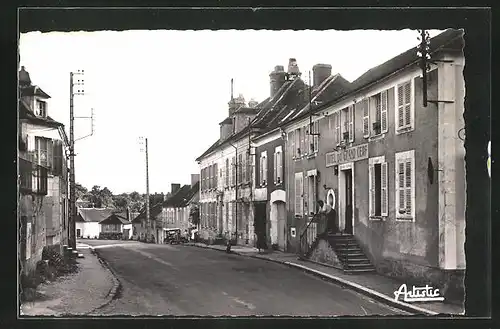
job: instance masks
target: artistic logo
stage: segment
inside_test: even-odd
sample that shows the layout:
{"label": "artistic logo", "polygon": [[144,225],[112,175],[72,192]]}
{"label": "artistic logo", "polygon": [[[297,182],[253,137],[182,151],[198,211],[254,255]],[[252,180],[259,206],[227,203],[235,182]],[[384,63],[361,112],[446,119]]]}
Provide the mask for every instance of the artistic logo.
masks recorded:
{"label": "artistic logo", "polygon": [[395,301],[398,301],[399,297],[403,294],[403,302],[430,301],[444,301],[444,297],[440,296],[439,289],[434,289],[428,285],[424,287],[415,287],[414,285],[412,290],[408,291],[406,284],[402,284],[396,292],[394,292],[395,297]]}

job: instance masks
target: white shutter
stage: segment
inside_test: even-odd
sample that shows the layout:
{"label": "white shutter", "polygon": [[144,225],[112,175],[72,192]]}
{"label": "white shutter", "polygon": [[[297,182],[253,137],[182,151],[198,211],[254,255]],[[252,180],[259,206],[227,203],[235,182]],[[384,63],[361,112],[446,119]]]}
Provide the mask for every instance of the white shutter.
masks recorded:
{"label": "white shutter", "polygon": [[397,171],[398,177],[398,210],[404,210],[406,206],[405,197],[405,165],[404,161],[399,161],[398,164],[398,173]]}
{"label": "white shutter", "polygon": [[278,161],[279,165],[278,170],[278,177],[280,178],[279,181],[281,184],[283,181],[283,177],[284,175],[283,170],[283,166],[282,161],[283,163],[283,157],[282,152],[279,152],[278,155]]}
{"label": "white shutter", "polygon": [[299,150],[301,146],[300,142],[301,138],[300,132],[300,128],[299,128],[295,130],[295,147],[293,151],[296,157],[300,157],[300,153],[297,151]]}
{"label": "white shutter", "polygon": [[264,166],[264,172],[263,174],[266,185],[267,185],[267,181],[268,181],[267,177],[268,167],[267,154],[263,159],[264,164],[263,168]]}
{"label": "white shutter", "polygon": [[[314,135],[314,151],[317,152],[319,151],[319,135]],[[314,132],[315,134],[319,134],[320,129],[319,128],[319,120],[314,123]]]}
{"label": "white shutter", "polygon": [[304,209],[303,211],[305,215],[309,214],[309,210],[308,210],[310,206],[309,203],[309,180],[309,176],[306,176],[303,183],[303,195]]}
{"label": "white shutter", "polygon": [[387,162],[383,162],[381,166],[381,215],[384,216],[388,216],[388,166]]}
{"label": "white shutter", "polygon": [[412,199],[412,163],[411,159],[409,159],[404,162],[405,166],[405,186],[404,190],[405,192],[406,210],[406,214],[411,216],[412,212],[412,206],[413,208]]}
{"label": "white shutter", "polygon": [[336,144],[339,145],[341,140],[341,131],[340,127],[341,119],[341,111],[338,111],[336,114],[336,129]]}
{"label": "white shutter", "polygon": [[263,179],[263,159],[262,154],[259,159],[259,185],[262,185]]}
{"label": "white shutter", "polygon": [[302,216],[303,214],[303,177],[302,173],[296,173],[295,176],[295,215],[299,215]]}
{"label": "white shutter", "polygon": [[349,132],[349,141],[352,142],[354,141],[354,108],[353,106],[349,106],[348,110],[349,122],[348,130]]}
{"label": "white shutter", "polygon": [[370,134],[369,123],[369,103],[368,99],[364,99],[362,102],[363,118],[363,137],[367,138]]}
{"label": "white shutter", "polygon": [[277,156],[278,153],[275,152],[274,154],[273,165],[273,179],[275,184],[276,184],[278,180],[277,169],[278,169]]}
{"label": "white shutter", "polygon": [[375,212],[375,182],[374,165],[370,163],[369,168],[369,214],[370,216],[374,216]]}
{"label": "white shutter", "polygon": [[404,126],[411,126],[411,83],[409,82],[404,85],[405,106],[404,107],[404,118],[405,118],[404,122]]}
{"label": "white shutter", "polygon": [[387,124],[388,118],[388,90],[386,90],[381,93],[381,132],[385,134],[388,130],[388,122]]}
{"label": "white shutter", "polygon": [[398,113],[397,118],[397,129],[403,128],[404,126],[404,89],[403,91],[404,86],[400,84],[397,88],[397,109]]}
{"label": "white shutter", "polygon": [[290,142],[290,147],[291,145],[290,152],[290,153],[294,158],[296,154],[295,139],[295,131],[290,131],[288,135],[288,139]]}

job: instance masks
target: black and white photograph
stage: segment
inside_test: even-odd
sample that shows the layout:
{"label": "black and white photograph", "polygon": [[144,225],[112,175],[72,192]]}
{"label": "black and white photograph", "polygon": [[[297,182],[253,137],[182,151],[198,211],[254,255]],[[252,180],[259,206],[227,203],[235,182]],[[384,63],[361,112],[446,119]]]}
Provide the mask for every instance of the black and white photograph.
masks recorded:
{"label": "black and white photograph", "polygon": [[[466,29],[460,27],[381,29],[159,29],[44,31],[18,32],[18,209],[19,317],[36,317],[205,316],[222,317],[279,316],[293,317],[462,316],[466,315],[466,236],[468,200],[464,115],[467,90],[464,69],[468,62],[464,52]],[[491,141],[485,144],[484,172],[491,176]]]}

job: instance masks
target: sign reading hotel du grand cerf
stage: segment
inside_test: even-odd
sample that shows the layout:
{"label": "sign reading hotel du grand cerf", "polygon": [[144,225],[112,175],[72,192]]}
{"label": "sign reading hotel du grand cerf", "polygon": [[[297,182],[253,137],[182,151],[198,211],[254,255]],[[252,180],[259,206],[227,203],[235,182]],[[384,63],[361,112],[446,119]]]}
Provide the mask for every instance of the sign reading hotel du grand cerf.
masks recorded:
{"label": "sign reading hotel du grand cerf", "polygon": [[325,154],[326,160],[326,167],[329,167],[335,165],[362,160],[368,158],[368,144],[362,144],[343,150],[330,152]]}

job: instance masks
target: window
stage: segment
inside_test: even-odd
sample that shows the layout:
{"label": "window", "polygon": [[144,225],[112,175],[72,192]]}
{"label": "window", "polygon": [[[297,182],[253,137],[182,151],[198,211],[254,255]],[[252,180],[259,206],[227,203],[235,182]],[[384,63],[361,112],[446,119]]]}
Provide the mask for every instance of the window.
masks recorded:
{"label": "window", "polygon": [[341,131],[340,127],[341,127],[340,123],[341,119],[340,121],[341,112],[340,111],[336,111],[333,116],[334,118],[335,136],[336,145],[339,145],[342,139],[341,136]]}
{"label": "window", "polygon": [[238,165],[237,176],[237,180],[239,186],[243,181],[242,178],[242,166],[243,156],[242,154],[238,154],[238,160],[237,167]]}
{"label": "window", "polygon": [[300,173],[295,173],[295,216],[302,216],[303,214],[303,176],[302,172],[298,172]]}
{"label": "window", "polygon": [[53,153],[52,141],[53,140],[41,137],[35,137],[35,151],[34,155],[35,157],[34,162],[42,166],[50,168],[52,167]]}
{"label": "window", "polygon": [[413,98],[412,85],[411,80],[397,86],[396,99],[397,108],[396,115],[396,132],[399,133],[411,130],[413,129],[414,121],[414,109]]}
{"label": "window", "polygon": [[251,180],[251,169],[250,156],[250,152],[249,150],[246,154],[246,173],[246,182],[250,182]]}
{"label": "window", "polygon": [[316,212],[317,192],[317,172],[316,170],[312,170],[307,173],[307,184],[304,184],[304,190],[308,189],[307,190],[307,195],[306,193],[307,201],[307,210],[308,214],[312,215]]}
{"label": "window", "polygon": [[369,213],[371,219],[379,218],[388,216],[388,165],[385,161],[385,156],[373,158],[369,158]]}
{"label": "window", "polygon": [[225,167],[226,173],[226,178],[225,176],[226,182],[226,186],[227,188],[230,184],[229,185],[230,175],[230,171],[229,158],[226,158],[226,169]]}
{"label": "window", "polygon": [[340,111],[341,126],[340,127],[342,135],[341,136],[340,141],[349,142],[353,142],[354,140],[354,110],[353,106],[348,106],[350,107],[345,108]]}
{"label": "window", "polygon": [[294,151],[295,157],[300,157],[301,155],[301,129],[299,128],[295,130],[295,149]]}
{"label": "window", "polygon": [[215,165],[214,163],[213,178],[214,176],[213,188],[217,188],[218,182],[218,167],[217,162]]}
{"label": "window", "polygon": [[265,186],[267,182],[267,153],[266,151],[262,151],[260,157],[260,184],[261,186]]}
{"label": "window", "polygon": [[232,175],[231,180],[231,186],[234,186],[236,181],[236,170],[235,157],[233,156],[231,160],[231,171]]}
{"label": "window", "polygon": [[396,219],[406,219],[415,220],[415,175],[414,150],[396,153],[395,158],[395,168],[396,196]]}
{"label": "window", "polygon": [[37,100],[36,103],[36,115],[40,117],[46,117],[47,115],[47,108],[46,103],[45,101]]}
{"label": "window", "polygon": [[309,125],[308,133],[309,131],[308,138],[309,144],[308,148],[309,150],[309,154],[311,154],[318,151],[318,146],[319,136],[314,134],[319,134],[319,121],[316,121]]}
{"label": "window", "polygon": [[283,162],[282,148],[283,147],[279,146],[275,148],[274,159],[274,183],[277,185],[282,184],[283,180],[283,166],[282,162]]}

